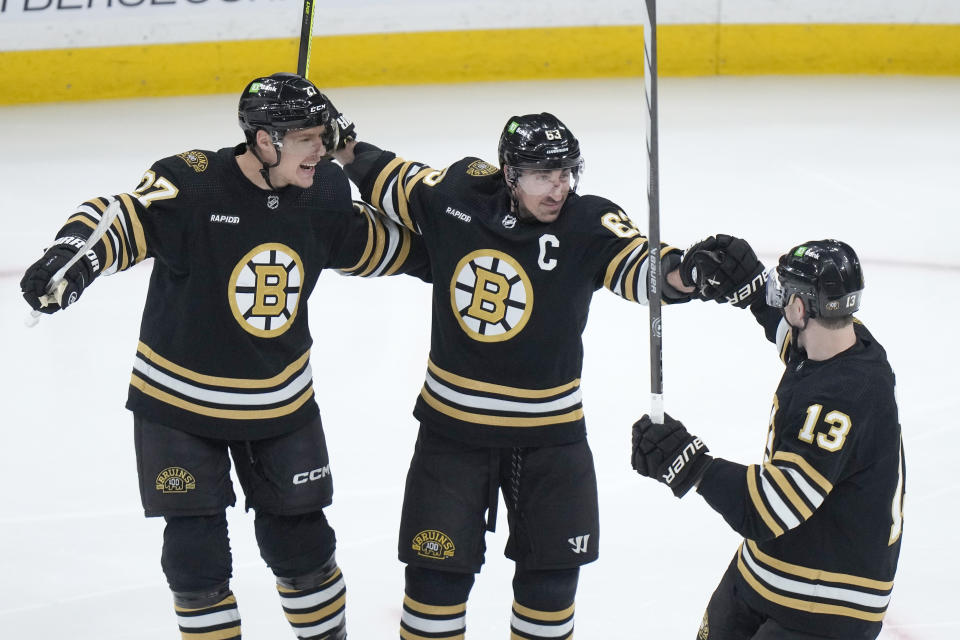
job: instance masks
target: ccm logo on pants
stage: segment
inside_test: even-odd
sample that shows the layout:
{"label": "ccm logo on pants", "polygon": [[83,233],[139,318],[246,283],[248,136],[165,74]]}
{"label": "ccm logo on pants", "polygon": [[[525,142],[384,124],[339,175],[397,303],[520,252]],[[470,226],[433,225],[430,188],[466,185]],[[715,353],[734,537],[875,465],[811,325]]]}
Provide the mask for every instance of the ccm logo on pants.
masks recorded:
{"label": "ccm logo on pants", "polygon": [[330,475],[329,465],[307,472],[298,473],[293,476],[293,484],[297,485],[321,479]]}

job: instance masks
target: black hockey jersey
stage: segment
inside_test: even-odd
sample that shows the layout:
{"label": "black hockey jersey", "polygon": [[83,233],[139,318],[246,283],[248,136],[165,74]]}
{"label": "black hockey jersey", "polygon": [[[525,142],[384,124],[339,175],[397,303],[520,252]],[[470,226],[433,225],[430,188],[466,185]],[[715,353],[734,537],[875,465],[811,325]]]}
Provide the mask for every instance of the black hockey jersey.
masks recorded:
{"label": "black hockey jersey", "polygon": [[[309,359],[311,343],[306,303],[323,268],[337,268],[350,275],[370,276],[410,273],[429,280],[429,269],[421,239],[358,203],[351,203],[349,183],[338,165],[318,163],[312,188],[288,187],[279,191],[261,190],[244,176],[235,159],[246,148],[242,145],[213,152],[194,150],[155,162],[134,191],[116,196],[121,211],[102,241],[94,246],[103,274],[122,271],[149,257],[155,257],[126,407],[156,422],[204,436],[243,440],[269,437],[296,429],[318,414]],[[96,198],[83,203],[60,231],[60,235],[87,238],[112,199]]]}
{"label": "black hockey jersey", "polygon": [[786,345],[790,338],[779,313],[757,314],[770,337],[776,338],[782,354],[792,354],[774,397],[763,464],[745,466],[717,458],[704,475],[698,490],[734,529],[746,537],[737,554],[739,593],[754,608],[768,613],[786,626],[831,637],[847,637],[879,629],[891,595],[900,548],[905,471],[901,434],[894,391],[895,380],[884,350],[860,322],[855,324],[856,345],[826,361],[812,361]]}
{"label": "black hockey jersey", "polygon": [[[440,171],[371,147],[379,155],[345,167],[364,198],[391,219],[423,236],[433,275],[431,347],[424,384],[413,413],[423,424],[459,439],[485,446],[530,446],[571,442],[585,437],[580,381],[583,354],[581,336],[586,324],[591,297],[602,286],[631,301],[646,303],[647,240],[616,204],[600,197],[569,195],[557,220],[549,224],[525,223],[511,213],[509,194],[500,170],[478,158],[465,158]],[[661,254],[679,262],[679,252],[665,245]]]}

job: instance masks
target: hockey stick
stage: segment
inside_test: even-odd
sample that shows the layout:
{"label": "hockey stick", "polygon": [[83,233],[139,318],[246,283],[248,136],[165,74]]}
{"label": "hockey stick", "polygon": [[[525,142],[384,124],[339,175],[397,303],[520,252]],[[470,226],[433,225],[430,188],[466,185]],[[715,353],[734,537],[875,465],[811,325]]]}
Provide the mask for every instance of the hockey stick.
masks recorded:
{"label": "hockey stick", "polygon": [[645,66],[644,71],[645,93],[647,113],[648,225],[648,290],[651,390],[651,418],[654,423],[663,424],[664,418],[662,360],[661,284],[658,139],[657,94],[656,0],[645,0],[646,9],[643,33]]}
{"label": "hockey stick", "polygon": [[[67,271],[83,257],[107,232],[120,212],[120,200],[114,199],[103,213],[99,222],[82,246],[50,279],[45,288],[47,293],[39,298],[42,306],[46,306],[52,303],[60,304],[67,282],[64,277]],[[42,314],[37,310],[32,310],[24,322],[27,327],[35,327]]]}
{"label": "hockey stick", "polygon": [[315,0],[304,0],[297,69],[297,74],[305,78],[308,77],[309,69],[310,53],[312,38],[313,26],[314,8]]}

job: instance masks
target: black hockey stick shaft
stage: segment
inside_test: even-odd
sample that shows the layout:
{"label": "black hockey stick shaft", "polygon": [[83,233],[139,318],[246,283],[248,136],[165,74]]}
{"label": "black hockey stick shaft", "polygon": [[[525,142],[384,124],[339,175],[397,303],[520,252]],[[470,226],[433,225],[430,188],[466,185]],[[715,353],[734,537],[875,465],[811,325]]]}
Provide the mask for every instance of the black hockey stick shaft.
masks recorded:
{"label": "black hockey stick shaft", "polygon": [[647,188],[648,210],[648,294],[651,384],[651,418],[654,423],[662,424],[664,420],[663,396],[662,349],[660,224],[659,199],[658,121],[657,84],[657,37],[656,0],[646,0],[646,19],[643,32],[645,65],[644,72],[645,94],[647,110],[647,155],[648,183]]}
{"label": "black hockey stick shaft", "polygon": [[315,0],[304,0],[300,38],[297,70],[297,74],[307,79],[309,72],[310,53],[312,38],[314,10]]}

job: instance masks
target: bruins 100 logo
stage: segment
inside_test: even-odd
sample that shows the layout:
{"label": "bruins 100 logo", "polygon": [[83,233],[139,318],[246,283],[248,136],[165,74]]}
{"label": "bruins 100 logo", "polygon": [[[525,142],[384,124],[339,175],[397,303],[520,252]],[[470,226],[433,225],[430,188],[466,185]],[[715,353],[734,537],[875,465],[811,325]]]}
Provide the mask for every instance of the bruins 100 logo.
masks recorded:
{"label": "bruins 100 logo", "polygon": [[531,316],[533,304],[533,289],[528,276],[517,262],[507,254],[491,249],[483,249],[472,252],[460,260],[455,270],[451,286],[451,302],[454,314],[462,329],[473,339],[485,342],[494,342],[508,340],[521,331]]}
{"label": "bruins 100 logo", "polygon": [[277,337],[286,331],[292,324],[297,312],[303,278],[303,264],[297,253],[282,244],[269,243],[257,246],[242,258],[233,270],[228,289],[229,303],[234,316],[240,325],[251,334],[261,337]]}

